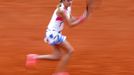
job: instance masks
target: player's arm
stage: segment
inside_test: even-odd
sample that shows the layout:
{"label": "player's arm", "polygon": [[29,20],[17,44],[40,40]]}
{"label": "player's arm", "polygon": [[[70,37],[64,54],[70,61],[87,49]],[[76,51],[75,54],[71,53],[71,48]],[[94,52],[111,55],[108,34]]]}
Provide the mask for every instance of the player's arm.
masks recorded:
{"label": "player's arm", "polygon": [[73,26],[74,26],[84,21],[88,16],[88,12],[86,11],[84,11],[84,12],[80,17],[76,18],[72,16],[70,18],[71,22],[72,21],[70,25]]}
{"label": "player's arm", "polygon": [[64,11],[60,10],[58,10],[58,14],[63,17],[64,17],[65,21],[70,25],[68,26],[76,26],[77,25],[87,18],[88,12],[86,11],[84,11],[83,15],[78,18],[76,18],[70,15],[70,17],[65,14]]}
{"label": "player's arm", "polygon": [[[88,17],[92,11],[92,8],[93,0],[87,0],[86,4],[86,8],[83,14],[81,14],[83,15],[78,18],[74,18],[72,15],[69,19],[66,15],[67,14],[62,13],[63,15],[66,19],[71,26],[74,26],[80,23]],[[69,23],[69,22],[70,22],[71,23]]]}

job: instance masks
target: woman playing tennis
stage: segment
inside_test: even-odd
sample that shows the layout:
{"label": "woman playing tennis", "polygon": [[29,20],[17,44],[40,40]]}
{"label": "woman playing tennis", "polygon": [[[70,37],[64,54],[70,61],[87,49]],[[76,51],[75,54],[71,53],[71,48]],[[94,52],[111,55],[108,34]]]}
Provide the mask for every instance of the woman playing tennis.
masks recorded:
{"label": "woman playing tennis", "polygon": [[[64,25],[64,22],[66,22],[68,26],[73,27],[78,25],[84,20],[88,17],[89,12],[88,9],[88,5],[87,7],[83,14],[78,18],[74,18],[71,14],[71,10],[72,0],[60,0],[60,3],[59,4],[55,10],[50,21],[46,30],[46,35],[44,39],[44,41],[48,43],[53,49],[53,53],[49,55],[42,55],[32,54],[28,54],[27,57],[26,65],[28,65],[35,64],[36,60],[41,59],[57,60],[61,60],[60,61],[57,68],[55,73],[52,75],[62,75],[66,73],[65,70],[67,68],[65,68],[69,60],[70,59],[73,52],[73,48],[68,41],[67,42],[66,36],[65,36],[61,33],[63,29]],[[65,53],[63,56],[61,50],[65,51]]]}

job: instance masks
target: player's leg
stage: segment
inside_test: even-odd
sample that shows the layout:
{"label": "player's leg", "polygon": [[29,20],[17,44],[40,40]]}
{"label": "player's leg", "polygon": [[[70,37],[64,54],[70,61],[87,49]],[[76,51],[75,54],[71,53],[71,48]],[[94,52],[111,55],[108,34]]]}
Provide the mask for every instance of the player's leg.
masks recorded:
{"label": "player's leg", "polygon": [[43,55],[33,54],[29,54],[27,55],[26,64],[27,67],[35,66],[36,63],[38,59],[43,59],[52,60],[56,60],[60,59],[61,55],[61,52],[58,46],[52,46],[53,48],[53,53],[48,55]]}
{"label": "player's leg", "polygon": [[52,46],[53,50],[53,53],[52,54],[44,55],[39,55],[35,58],[38,59],[45,59],[52,60],[56,60],[60,59],[60,58],[62,54],[60,50],[59,46]]}
{"label": "player's leg", "polygon": [[64,72],[67,64],[69,60],[70,59],[73,52],[73,48],[67,40],[66,40],[60,44],[60,46],[65,52],[65,53],[62,57],[60,61],[56,70],[56,72]]}

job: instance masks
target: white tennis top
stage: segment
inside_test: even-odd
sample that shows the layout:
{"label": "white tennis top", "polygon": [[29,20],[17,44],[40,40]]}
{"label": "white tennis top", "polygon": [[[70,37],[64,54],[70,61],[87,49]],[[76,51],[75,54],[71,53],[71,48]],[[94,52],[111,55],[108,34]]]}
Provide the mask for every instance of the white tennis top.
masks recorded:
{"label": "white tennis top", "polygon": [[[56,8],[52,16],[47,28],[49,28],[46,30],[54,30],[59,32],[59,31],[63,30],[64,26],[64,20],[63,22],[64,18],[63,17],[59,17],[56,13],[58,10],[58,8]],[[70,18],[71,12],[71,7],[68,7],[68,9],[65,9],[63,4],[61,4],[60,10],[64,11],[65,13],[66,14],[68,15],[66,16]]]}

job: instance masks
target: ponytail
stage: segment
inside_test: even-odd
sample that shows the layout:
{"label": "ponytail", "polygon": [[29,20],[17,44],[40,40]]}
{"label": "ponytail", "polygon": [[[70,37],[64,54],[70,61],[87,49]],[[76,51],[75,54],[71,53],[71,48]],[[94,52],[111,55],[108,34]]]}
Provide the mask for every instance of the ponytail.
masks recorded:
{"label": "ponytail", "polygon": [[60,3],[57,5],[58,8],[62,6],[61,5],[63,1],[64,0],[59,0]]}
{"label": "ponytail", "polygon": [[60,0],[60,3],[64,2],[62,1],[64,0]]}

